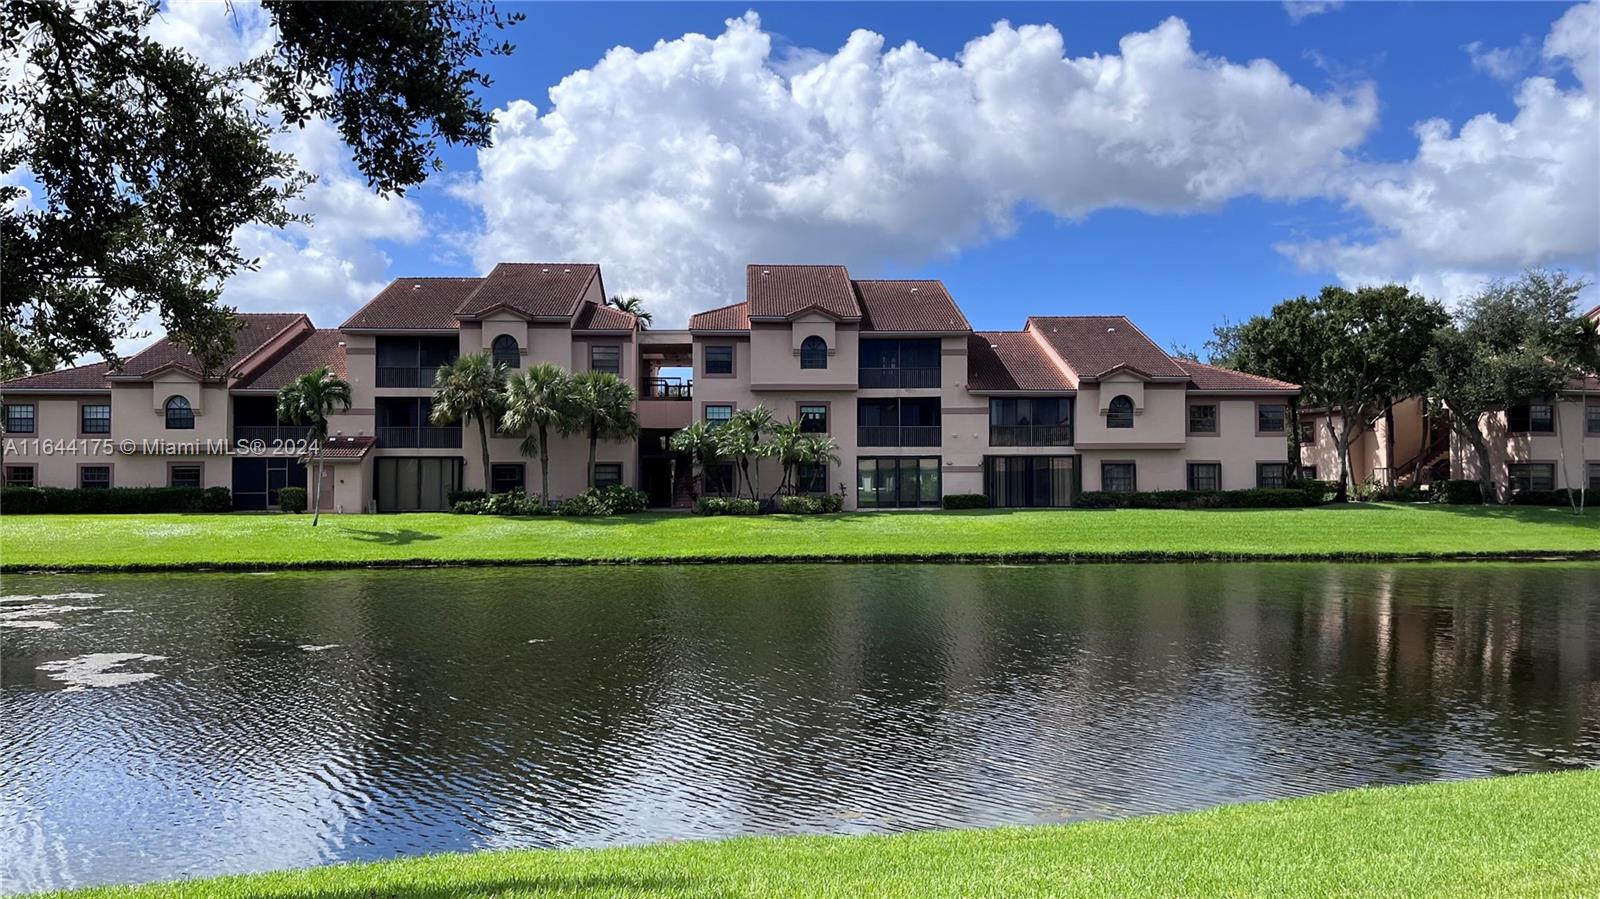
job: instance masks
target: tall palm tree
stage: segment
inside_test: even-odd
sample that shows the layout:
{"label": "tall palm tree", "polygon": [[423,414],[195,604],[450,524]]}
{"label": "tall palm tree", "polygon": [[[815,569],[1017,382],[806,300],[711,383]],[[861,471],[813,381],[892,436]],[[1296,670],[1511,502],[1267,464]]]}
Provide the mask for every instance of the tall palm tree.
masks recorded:
{"label": "tall palm tree", "polygon": [[717,429],[716,436],[718,448],[722,455],[736,460],[746,485],[750,490],[752,499],[759,499],[760,474],[758,461],[752,476],[751,458],[760,456],[764,450],[761,438],[770,432],[776,425],[776,418],[771,409],[763,405],[736,411],[729,420]]}
{"label": "tall palm tree", "polygon": [[571,379],[567,372],[552,363],[539,363],[510,378],[506,387],[501,427],[504,432],[522,435],[521,452],[528,457],[538,453],[541,474],[540,487],[541,505],[549,507],[549,459],[550,429],[559,428],[564,412],[568,408]]}
{"label": "tall palm tree", "polygon": [[796,451],[800,464],[833,466],[840,464],[839,446],[835,438],[827,434],[810,434],[801,439]]}
{"label": "tall palm tree", "polygon": [[324,470],[323,444],[327,441],[328,419],[338,406],[348,411],[352,405],[351,385],[326,367],[320,367],[312,372],[302,375],[280,389],[277,398],[277,416],[280,421],[307,425],[308,452],[314,453],[317,463],[312,502],[313,508],[312,527],[317,526],[320,516],[320,494]]}
{"label": "tall palm tree", "polygon": [[481,458],[485,492],[490,488],[490,457],[488,439],[489,423],[499,420],[506,379],[506,367],[492,359],[490,352],[485,351],[459,357],[456,361],[439,368],[435,380],[430,419],[437,426],[459,420],[476,422],[480,438]]}
{"label": "tall palm tree", "polygon": [[634,315],[640,323],[642,328],[646,328],[653,323],[653,315],[644,309],[643,300],[636,296],[623,297],[619,295],[610,298],[609,304],[622,311]]}
{"label": "tall palm tree", "polygon": [[774,459],[779,465],[781,474],[780,482],[773,495],[774,497],[788,489],[792,492],[792,476],[795,466],[804,462],[800,453],[805,436],[801,431],[798,423],[792,421],[776,425],[772,430],[771,440],[762,447],[762,455]]}
{"label": "tall palm tree", "polygon": [[[695,421],[673,434],[668,444],[673,451],[689,455],[692,463],[700,468],[703,482],[709,482],[711,478],[711,471],[721,458],[713,427],[705,421]],[[717,483],[717,491],[720,496],[724,487],[719,479]]]}
{"label": "tall palm tree", "polygon": [[637,395],[632,387],[611,372],[588,371],[572,376],[565,413],[561,418],[560,429],[564,434],[585,434],[588,439],[588,485],[594,486],[597,444],[599,440],[625,440],[638,436],[639,424],[635,406]]}

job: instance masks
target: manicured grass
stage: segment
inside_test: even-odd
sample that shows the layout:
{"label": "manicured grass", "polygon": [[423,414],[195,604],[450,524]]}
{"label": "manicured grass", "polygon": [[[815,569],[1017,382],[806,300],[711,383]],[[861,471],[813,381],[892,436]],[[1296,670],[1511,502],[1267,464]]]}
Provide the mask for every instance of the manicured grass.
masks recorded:
{"label": "manicured grass", "polygon": [[946,559],[1425,558],[1556,554],[1600,556],[1600,509],[1578,518],[1561,508],[1370,505],[1284,510],[1173,511],[1159,510],[1088,510],[850,513],[829,516],[697,517],[681,513],[655,513],[594,519],[540,518],[522,519],[434,514],[328,516],[313,530],[309,516],[280,514],[5,516],[0,519],[0,566],[3,570],[330,566],[411,563],[611,562],[830,559]]}
{"label": "manicured grass", "polygon": [[894,897],[1375,896],[1592,896],[1600,894],[1600,772],[1592,771],[1345,792],[1305,799],[1225,807],[1198,813],[1066,826],[924,833],[889,837],[756,838],[593,851],[527,851],[435,856],[381,863],[65,894],[75,897],[367,899],[441,899],[447,897]]}

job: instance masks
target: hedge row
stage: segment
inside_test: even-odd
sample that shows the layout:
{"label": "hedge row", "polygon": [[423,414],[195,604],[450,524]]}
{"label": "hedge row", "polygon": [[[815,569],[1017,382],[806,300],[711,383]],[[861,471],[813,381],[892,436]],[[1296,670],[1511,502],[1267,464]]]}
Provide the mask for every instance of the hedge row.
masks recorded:
{"label": "hedge row", "polygon": [[1260,508],[1290,508],[1321,504],[1321,488],[1255,488],[1229,491],[1205,491],[1175,490],[1144,492],[1091,491],[1080,494],[1075,504],[1081,508],[1096,509],[1128,508],[1159,509]]}
{"label": "hedge row", "polygon": [[486,495],[481,491],[462,491],[449,494],[455,499],[450,510],[457,514],[528,516],[555,514],[566,516],[602,516],[643,512],[648,508],[648,493],[619,484],[602,489],[592,488],[561,502],[554,509],[543,506],[538,497],[530,497],[519,491]]}
{"label": "hedge row", "polygon": [[103,489],[76,489],[41,487],[7,487],[0,490],[0,514],[120,514],[186,512],[226,512],[232,509],[231,493],[227,487],[115,487]]}
{"label": "hedge row", "polygon": [[980,509],[989,507],[989,502],[986,494],[950,494],[942,497],[942,507],[947,510]]}

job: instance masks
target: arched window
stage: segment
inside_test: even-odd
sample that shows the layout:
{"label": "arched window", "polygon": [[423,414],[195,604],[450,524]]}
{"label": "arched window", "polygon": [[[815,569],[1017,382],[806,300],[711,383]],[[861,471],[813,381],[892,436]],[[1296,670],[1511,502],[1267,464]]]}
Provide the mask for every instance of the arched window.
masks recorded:
{"label": "arched window", "polygon": [[502,334],[494,339],[492,343],[492,353],[493,361],[513,369],[520,368],[520,351],[518,343],[512,335]]}
{"label": "arched window", "polygon": [[823,338],[814,335],[805,338],[801,345],[800,355],[801,369],[827,369],[827,344]]}
{"label": "arched window", "polygon": [[165,427],[170,430],[184,429],[185,430],[194,429],[194,413],[188,400],[182,396],[176,395],[168,398],[165,404]]}
{"label": "arched window", "polygon": [[1110,401],[1106,418],[1106,428],[1113,428],[1130,429],[1133,427],[1134,409],[1133,401],[1127,395],[1118,395]]}

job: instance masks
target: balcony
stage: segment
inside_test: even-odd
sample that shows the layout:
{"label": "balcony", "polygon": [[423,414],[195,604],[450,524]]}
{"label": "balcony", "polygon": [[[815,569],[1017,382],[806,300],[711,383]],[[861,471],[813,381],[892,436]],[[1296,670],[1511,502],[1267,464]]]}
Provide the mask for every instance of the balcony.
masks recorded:
{"label": "balcony", "polygon": [[297,441],[306,439],[309,432],[309,426],[302,426],[281,424],[279,425],[235,425],[233,429],[233,438],[235,442],[258,441],[269,443],[280,441]]}
{"label": "balcony", "polygon": [[433,386],[438,367],[406,366],[402,367],[388,366],[378,366],[376,370],[376,388],[429,388]]}
{"label": "balcony", "polygon": [[644,378],[641,383],[640,400],[692,400],[693,390],[693,382],[674,378]]}
{"label": "balcony", "polygon": [[458,426],[380,426],[375,429],[378,447],[387,448],[418,448],[437,449],[462,447],[462,429]]}
{"label": "balcony", "polygon": [[939,388],[941,373],[939,368],[860,368],[858,382],[859,389]]}
{"label": "balcony", "polygon": [[1071,425],[1016,425],[1012,426],[990,425],[989,445],[995,447],[1060,446],[1069,446],[1074,444]]}
{"label": "balcony", "polygon": [[937,447],[941,445],[941,428],[937,426],[859,426],[858,431],[858,447]]}

